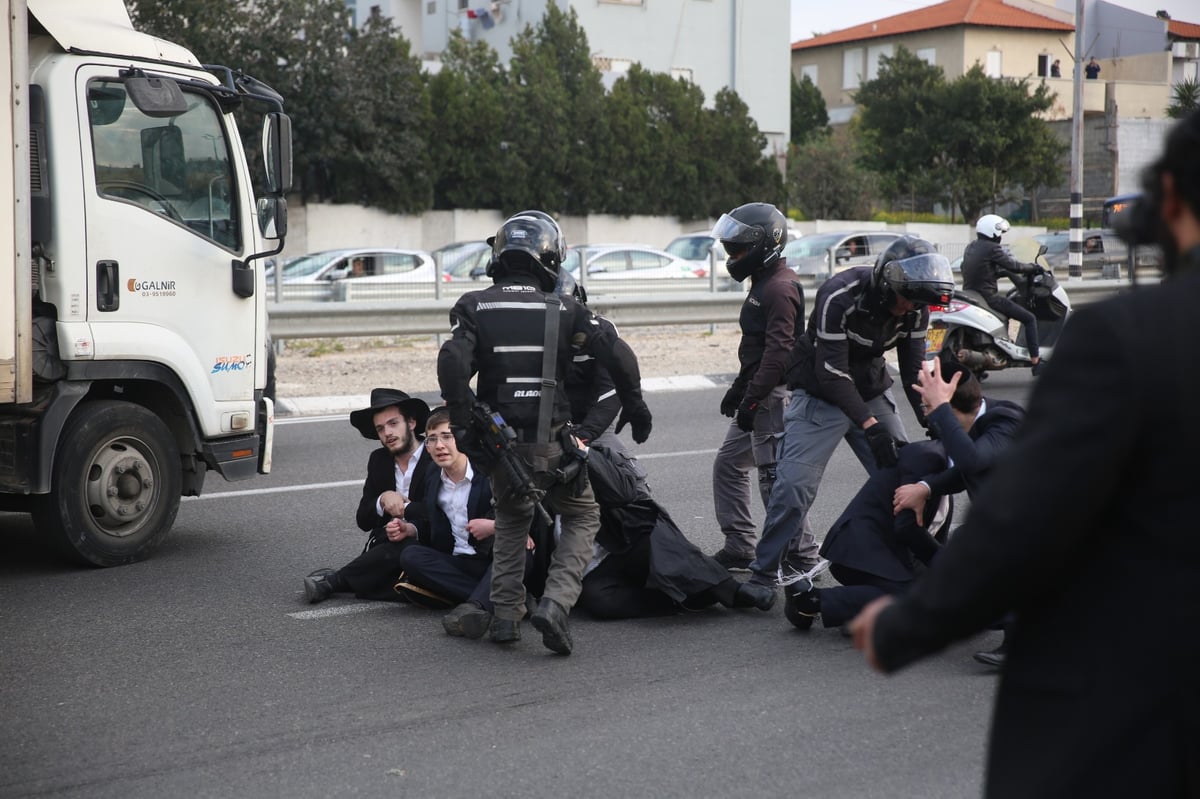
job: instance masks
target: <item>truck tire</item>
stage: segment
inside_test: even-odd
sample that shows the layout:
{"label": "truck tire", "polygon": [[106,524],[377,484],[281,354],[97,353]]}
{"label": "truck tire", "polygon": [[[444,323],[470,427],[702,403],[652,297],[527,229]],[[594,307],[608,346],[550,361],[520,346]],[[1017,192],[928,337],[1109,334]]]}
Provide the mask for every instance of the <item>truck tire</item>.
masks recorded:
{"label": "truck tire", "polygon": [[147,557],[169,531],[178,512],[181,492],[181,463],[177,443],[163,421],[142,406],[121,401],[99,401],[82,405],[63,428],[53,469],[51,494],[34,497],[33,513],[37,529],[50,537],[52,544],[67,557],[82,564],[107,567],[135,562]]}

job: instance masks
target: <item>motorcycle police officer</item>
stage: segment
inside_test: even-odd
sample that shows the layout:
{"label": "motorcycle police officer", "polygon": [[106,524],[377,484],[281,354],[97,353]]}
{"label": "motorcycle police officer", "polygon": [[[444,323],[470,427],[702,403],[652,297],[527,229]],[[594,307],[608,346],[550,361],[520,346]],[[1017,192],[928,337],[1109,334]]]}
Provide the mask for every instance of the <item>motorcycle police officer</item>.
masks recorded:
{"label": "motorcycle police officer", "polygon": [[796,535],[815,498],[822,475],[839,441],[845,439],[868,472],[896,464],[898,443],[907,440],[890,388],[892,384],[883,352],[896,347],[901,382],[920,423],[925,425],[920,396],[914,389],[924,356],[929,304],[949,301],[955,286],[949,263],[926,240],[904,236],[888,246],[873,265],[847,269],[826,280],[819,288],[806,331],[797,338],[787,376],[793,392],[784,416],[784,432],[777,471],[750,580],[774,583],[782,553],[790,540]]}
{"label": "motorcycle police officer", "polygon": [[977,239],[969,244],[964,251],[961,268],[964,290],[975,291],[983,297],[989,306],[1006,317],[1018,320],[1023,326],[1033,374],[1038,374],[1040,361],[1037,319],[1032,312],[998,293],[998,279],[1004,275],[1015,281],[1020,276],[1040,273],[1043,268],[1035,264],[1022,264],[1003,250],[1000,244],[1002,235],[1010,229],[1008,221],[995,214],[981,216],[976,225]]}
{"label": "motorcycle police officer", "polygon": [[[721,413],[732,419],[713,463],[712,478],[715,517],[725,538],[724,546],[712,557],[728,569],[747,569],[753,557],[757,531],[751,515],[750,470],[756,467],[760,497],[766,507],[776,474],[778,436],[783,430],[783,416],[788,394],[783,382],[797,327],[804,328],[804,293],[781,254],[786,241],[786,218],[773,204],[749,202],[723,215],[714,226],[712,235],[720,241],[728,256],[727,267],[730,276],[739,283],[749,278],[751,285],[738,317],[742,335],[738,346],[739,372],[720,404]],[[817,545],[808,527],[804,525],[803,557],[797,552],[795,564],[803,572],[817,563]]]}
{"label": "motorcycle police officer", "polygon": [[[438,379],[456,431],[470,428],[473,402],[468,381],[478,373],[476,397],[500,414],[517,435],[516,452],[528,462],[545,491],[546,504],[561,516],[562,534],[552,556],[544,594],[531,619],[546,647],[559,654],[568,655],[573,647],[567,616],[579,596],[582,573],[590,558],[599,524],[598,506],[586,481],[546,484],[564,455],[559,434],[571,415],[564,384],[574,353],[587,352],[610,371],[623,407],[615,431],[630,423],[635,442],[645,442],[651,430],[652,416],[641,395],[638,365],[633,351],[573,298],[554,291],[566,248],[559,226],[546,213],[529,211],[508,218],[492,238],[493,256],[487,272],[494,282],[490,288],[462,295],[450,312],[452,336],[438,353]],[[497,504],[491,597],[496,607],[489,635],[494,642],[505,643],[520,639],[520,621],[525,612],[524,570],[525,545],[535,511],[535,498],[523,486],[513,486],[507,471],[498,464],[489,474]]]}

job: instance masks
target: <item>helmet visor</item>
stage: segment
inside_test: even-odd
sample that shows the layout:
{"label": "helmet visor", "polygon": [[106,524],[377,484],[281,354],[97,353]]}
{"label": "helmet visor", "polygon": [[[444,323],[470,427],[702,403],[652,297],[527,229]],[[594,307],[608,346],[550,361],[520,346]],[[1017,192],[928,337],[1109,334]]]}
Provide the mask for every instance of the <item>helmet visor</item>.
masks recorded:
{"label": "helmet visor", "polygon": [[924,253],[887,264],[885,271],[888,282],[895,293],[918,305],[938,304],[948,302],[953,294],[955,282],[949,262],[943,255],[936,253]]}
{"label": "helmet visor", "polygon": [[711,233],[713,237],[721,241],[727,252],[732,254],[733,250],[744,250],[757,244],[763,236],[763,229],[759,226],[750,226],[743,223],[728,214],[723,214],[715,225]]}

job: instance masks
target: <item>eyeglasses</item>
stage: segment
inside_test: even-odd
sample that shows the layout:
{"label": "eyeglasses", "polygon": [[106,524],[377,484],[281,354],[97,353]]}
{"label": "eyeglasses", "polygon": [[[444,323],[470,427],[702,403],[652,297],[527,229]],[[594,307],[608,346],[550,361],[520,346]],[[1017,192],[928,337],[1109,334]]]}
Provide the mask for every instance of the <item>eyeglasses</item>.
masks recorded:
{"label": "eyeglasses", "polygon": [[444,432],[440,433],[431,433],[426,435],[426,442],[432,444],[438,442],[448,445],[455,442],[455,435],[451,432]]}

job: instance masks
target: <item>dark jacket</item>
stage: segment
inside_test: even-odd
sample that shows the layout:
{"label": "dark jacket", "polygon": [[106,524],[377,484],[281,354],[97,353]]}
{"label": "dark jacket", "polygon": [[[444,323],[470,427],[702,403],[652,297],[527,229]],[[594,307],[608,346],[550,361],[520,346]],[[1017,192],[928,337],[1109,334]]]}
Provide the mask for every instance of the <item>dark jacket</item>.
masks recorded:
{"label": "dark jacket", "polygon": [[[893,515],[893,498],[896,488],[945,465],[944,457],[936,443],[926,441],[906,445],[899,450],[899,465],[878,470],[869,477],[828,531],[820,549],[820,555],[833,563],[895,582],[906,582],[915,578],[939,547],[933,537],[917,524],[912,510],[898,516]],[[935,496],[930,499],[924,517],[930,519],[939,499]]]}
{"label": "dark jacket", "polygon": [[1008,654],[996,700],[987,776],[988,797],[1187,796],[1197,792],[1200,635],[1200,539],[1196,526],[1200,505],[1195,476],[1200,429],[1195,423],[1195,402],[1200,393],[1200,351],[1191,346],[1200,294],[1200,247],[1187,254],[1189,268],[1174,277],[1076,310],[1056,346],[1054,361],[1036,381],[1024,425],[976,499],[968,517],[930,569],[907,594],[878,615],[872,640],[882,667],[891,671],[985,627],[1007,612],[1015,611],[1015,623],[1008,628]]}
{"label": "dark jacket", "polygon": [[623,404],[642,404],[637,360],[629,346],[615,336],[611,326],[601,325],[590,311],[571,297],[541,291],[532,275],[517,271],[498,278],[492,287],[462,295],[449,313],[452,336],[441,348],[438,359],[438,380],[456,426],[465,427],[471,404],[469,380],[478,373],[476,396],[501,414],[512,427],[527,434],[537,428],[543,370],[543,350],[548,309],[559,313],[552,425],[561,425],[571,418],[565,383],[574,354],[588,353],[609,370]]}
{"label": "dark jacket", "polygon": [[933,410],[928,417],[929,425],[936,433],[946,455],[954,463],[951,467],[921,478],[936,495],[945,495],[965,490],[973,499],[1003,451],[1007,449],[1015,433],[1026,416],[1024,409],[1011,401],[985,399],[986,410],[974,423],[969,431],[964,431],[956,418],[950,405],[946,403]]}
{"label": "dark jacket", "polygon": [[[395,459],[385,447],[378,447],[368,458],[367,476],[364,482],[362,496],[356,512],[356,523],[362,530],[374,533],[380,531],[392,517],[386,514],[380,516],[376,510],[377,500],[384,491],[396,490]],[[414,523],[424,515],[423,505],[424,487],[430,475],[437,472],[437,466],[423,448],[415,466],[415,470],[410,485],[409,499],[410,503],[405,509],[405,519]]]}
{"label": "dark jacket", "polygon": [[785,375],[791,350],[794,344],[796,331],[804,326],[804,306],[803,291],[785,260],[780,258],[776,262],[751,276],[751,286],[739,314],[739,325],[742,333],[738,349],[739,371],[735,384],[742,389],[745,399],[753,403],[761,401],[776,387],[785,382]]}
{"label": "dark jacket", "polygon": [[998,242],[980,238],[970,243],[965,249],[961,266],[961,271],[964,290],[976,291],[988,300],[998,294],[998,279],[1003,276],[1013,279],[1021,275],[1035,273],[1041,270],[1037,265],[1020,263],[1002,249]]}
{"label": "dark jacket", "polygon": [[[423,502],[425,511],[424,518],[412,522],[417,528],[417,542],[447,554],[453,554],[455,540],[449,519],[438,503],[438,497],[442,484],[440,469],[435,469],[428,477],[424,486]],[[487,474],[476,464],[472,463],[473,475],[467,503],[468,519],[486,518],[495,519],[490,481]],[[468,542],[476,551],[475,557],[490,558],[493,544],[493,535],[480,541],[468,534]]]}
{"label": "dark jacket", "polygon": [[920,397],[911,387],[916,382],[924,355],[929,309],[921,307],[901,317],[895,317],[883,305],[883,297],[871,289],[872,267],[855,267],[834,275],[820,286],[807,328],[797,337],[787,375],[789,388],[799,388],[842,409],[857,427],[872,416],[865,403],[883,393],[893,384],[884,357],[885,350],[896,348],[901,382],[919,421],[924,424]]}
{"label": "dark jacket", "polygon": [[610,552],[620,554],[628,552],[641,537],[650,536],[650,563],[646,587],[659,590],[676,601],[701,593],[729,579],[728,571],[689,541],[664,508],[651,497],[645,483],[626,455],[600,446],[591,446],[588,459],[588,476],[601,509],[601,526],[595,541]]}
{"label": "dark jacket", "polygon": [[[566,383],[566,388],[571,409],[571,418],[575,424],[575,435],[586,441],[592,441],[606,431],[619,414],[621,405],[612,376],[590,353],[582,351],[574,354]],[[611,334],[616,338],[616,329],[606,318],[596,316],[601,326],[611,328]]]}

